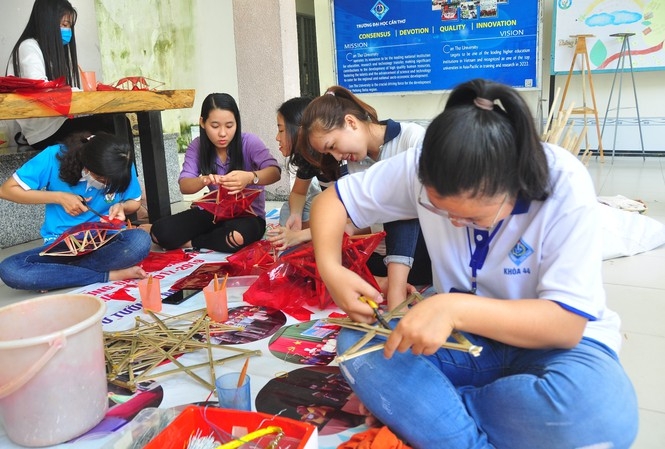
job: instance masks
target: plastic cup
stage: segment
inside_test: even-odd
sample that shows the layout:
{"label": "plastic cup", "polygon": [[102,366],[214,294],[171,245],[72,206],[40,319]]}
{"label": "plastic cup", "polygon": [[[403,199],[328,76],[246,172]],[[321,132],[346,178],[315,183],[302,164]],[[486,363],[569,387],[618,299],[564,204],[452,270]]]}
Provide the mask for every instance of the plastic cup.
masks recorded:
{"label": "plastic cup", "polygon": [[213,321],[222,323],[228,320],[228,303],[226,286],[215,291],[214,279],[210,284],[203,289],[206,305],[207,314]]}
{"label": "plastic cup", "polygon": [[217,378],[215,382],[220,407],[230,409],[251,411],[251,400],[250,379],[250,375],[245,375],[243,381],[242,385],[238,388],[238,381],[241,373],[237,372],[231,372],[223,375]]}
{"label": "plastic cup", "polygon": [[160,287],[159,279],[153,278],[149,278],[147,279],[142,279],[138,281],[138,289],[144,312],[148,310],[155,312],[161,312],[162,308],[161,290]]}
{"label": "plastic cup", "polygon": [[96,73],[93,71],[81,71],[81,80],[82,86],[84,91],[97,91],[96,87],[97,83],[96,78]]}

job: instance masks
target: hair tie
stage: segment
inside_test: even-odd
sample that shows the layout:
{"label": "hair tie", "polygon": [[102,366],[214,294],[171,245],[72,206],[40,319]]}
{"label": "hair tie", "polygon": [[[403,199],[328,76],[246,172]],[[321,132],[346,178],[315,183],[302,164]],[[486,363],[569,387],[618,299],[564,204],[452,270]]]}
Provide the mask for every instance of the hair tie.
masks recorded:
{"label": "hair tie", "polygon": [[491,111],[494,109],[494,102],[484,98],[480,97],[476,97],[474,100],[474,105],[479,108],[482,109],[486,110]]}
{"label": "hair tie", "polygon": [[324,94],[329,95],[335,96],[335,93],[332,91],[326,91],[327,92]]}

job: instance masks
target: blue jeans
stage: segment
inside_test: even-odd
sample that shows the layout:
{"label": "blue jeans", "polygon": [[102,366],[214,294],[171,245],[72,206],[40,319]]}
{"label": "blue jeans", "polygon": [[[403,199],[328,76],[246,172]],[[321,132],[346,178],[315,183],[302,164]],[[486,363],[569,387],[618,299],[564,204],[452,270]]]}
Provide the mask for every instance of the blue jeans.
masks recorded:
{"label": "blue jeans", "polygon": [[[341,363],[341,371],[359,398],[374,415],[415,449],[454,448],[540,449],[593,447],[618,449],[629,448],[636,436],[638,428],[638,407],[633,387],[613,351],[590,339],[583,339],[577,347],[569,350],[530,350],[513,347],[476,336],[468,336],[473,343],[484,348],[478,358],[459,351],[442,349],[432,356],[415,356],[409,352],[396,354],[387,361],[380,350]],[[344,328],[338,337],[337,352],[341,354],[364,334]],[[383,341],[376,337],[368,345]]]}
{"label": "blue jeans", "polygon": [[411,219],[384,223],[386,251],[386,256],[382,258],[376,252],[368,262],[371,273],[376,276],[387,276],[386,264],[391,263],[400,263],[411,268],[408,278],[408,282],[413,285],[426,285],[432,283],[432,276],[431,263],[418,219]]}
{"label": "blue jeans", "polygon": [[87,285],[100,282],[107,282],[109,278],[109,272],[134,266],[141,262],[149,253],[151,245],[149,233],[139,229],[127,229],[119,233],[107,243],[96,250],[81,256],[40,256],[39,253],[44,250],[46,246],[36,248],[8,257],[0,263],[0,277],[7,286],[17,289],[28,290],[50,290]]}

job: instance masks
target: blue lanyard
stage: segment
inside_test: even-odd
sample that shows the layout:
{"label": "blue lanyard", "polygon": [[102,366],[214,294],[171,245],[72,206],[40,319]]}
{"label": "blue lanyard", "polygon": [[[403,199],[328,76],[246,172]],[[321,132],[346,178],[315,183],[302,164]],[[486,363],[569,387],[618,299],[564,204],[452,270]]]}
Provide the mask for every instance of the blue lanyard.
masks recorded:
{"label": "blue lanyard", "polygon": [[483,268],[483,266],[489,251],[489,247],[492,240],[500,228],[503,222],[503,220],[496,225],[491,234],[487,231],[477,230],[474,229],[474,237],[476,242],[474,251],[471,246],[470,228],[467,227],[467,237],[469,249],[471,256],[469,264],[472,273],[470,294],[476,294],[477,288],[477,271]]}

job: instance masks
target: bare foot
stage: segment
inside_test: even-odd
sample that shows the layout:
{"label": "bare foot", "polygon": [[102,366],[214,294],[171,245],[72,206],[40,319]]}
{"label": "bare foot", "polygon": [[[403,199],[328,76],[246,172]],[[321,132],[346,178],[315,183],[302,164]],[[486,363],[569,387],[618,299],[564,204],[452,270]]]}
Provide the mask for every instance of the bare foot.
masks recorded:
{"label": "bare foot", "polygon": [[147,272],[138,266],[134,266],[124,269],[118,270],[114,270],[109,272],[109,281],[115,281],[129,279],[143,279],[148,277]]}
{"label": "bare foot", "polygon": [[359,405],[359,410],[362,415],[365,416],[365,425],[370,428],[375,427],[382,427],[383,425],[361,402]]}

